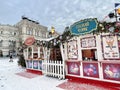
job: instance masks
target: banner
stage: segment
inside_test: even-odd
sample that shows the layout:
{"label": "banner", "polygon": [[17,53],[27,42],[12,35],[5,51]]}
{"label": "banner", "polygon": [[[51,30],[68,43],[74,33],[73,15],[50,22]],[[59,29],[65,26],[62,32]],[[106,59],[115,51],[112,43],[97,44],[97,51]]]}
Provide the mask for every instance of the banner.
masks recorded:
{"label": "banner", "polygon": [[94,19],[91,18],[89,19],[82,20],[78,22],[77,22],[70,26],[70,31],[72,35],[83,35],[89,33],[90,33],[95,30],[97,30],[98,23],[96,18],[92,18]]}
{"label": "banner", "polygon": [[115,8],[120,5],[120,3],[115,3]]}

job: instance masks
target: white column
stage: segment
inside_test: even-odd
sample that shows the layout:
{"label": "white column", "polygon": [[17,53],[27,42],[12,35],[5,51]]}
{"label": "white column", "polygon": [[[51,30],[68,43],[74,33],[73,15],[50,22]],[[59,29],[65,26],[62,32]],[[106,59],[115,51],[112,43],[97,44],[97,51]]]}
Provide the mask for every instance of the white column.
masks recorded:
{"label": "white column", "polygon": [[40,58],[40,52],[41,54],[40,49],[41,47],[38,47],[38,58]]}
{"label": "white column", "polygon": [[81,46],[80,37],[77,37],[77,41],[78,49],[78,60],[82,61],[82,55]]}
{"label": "white column", "polygon": [[63,45],[61,42],[60,47],[61,52],[62,60],[65,61],[65,56],[63,50],[64,52]]}
{"label": "white column", "polygon": [[32,47],[32,57],[33,59],[33,55],[34,49],[32,45],[31,49]]}
{"label": "white column", "polygon": [[103,60],[102,45],[101,44],[101,37],[102,36],[98,35],[96,37],[96,43],[97,51],[97,55],[98,61]]}
{"label": "white column", "polygon": [[28,55],[29,51],[28,53],[28,47],[27,49],[27,54],[26,59],[28,59]]}
{"label": "white column", "polygon": [[65,53],[64,58],[66,60],[68,60],[68,57],[67,52],[68,54],[67,49],[67,42],[65,42],[64,45],[64,55]]}
{"label": "white column", "polygon": [[[97,35],[99,36],[96,36],[96,43],[97,51],[97,55],[98,61],[104,60],[103,59],[102,47],[101,42],[101,35]],[[102,67],[100,62],[98,62],[98,66],[99,70],[98,69],[99,72],[99,76],[101,80],[103,77]]]}
{"label": "white column", "polygon": [[65,71],[64,73],[65,67],[65,56],[63,50],[64,52],[63,45],[61,42],[60,47],[61,52],[63,63],[63,78],[65,78]]}
{"label": "white column", "polygon": [[78,60],[80,60],[80,76],[83,77],[83,65],[81,61],[83,61],[82,56],[82,51],[81,46],[80,37],[77,37],[78,50]]}

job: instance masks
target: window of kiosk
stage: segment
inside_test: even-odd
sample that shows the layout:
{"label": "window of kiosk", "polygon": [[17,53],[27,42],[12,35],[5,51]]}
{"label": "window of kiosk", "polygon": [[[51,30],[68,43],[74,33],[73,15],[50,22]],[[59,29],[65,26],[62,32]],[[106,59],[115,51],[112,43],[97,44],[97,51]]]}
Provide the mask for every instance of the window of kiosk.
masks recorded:
{"label": "window of kiosk", "polygon": [[33,57],[34,59],[38,58],[38,53],[33,53]]}
{"label": "window of kiosk", "polygon": [[38,58],[38,47],[34,46],[33,49],[33,57],[34,59]]}
{"label": "window of kiosk", "polygon": [[82,57],[83,61],[97,61],[98,60],[97,57],[97,53],[96,49],[85,49],[87,50],[82,50]]}

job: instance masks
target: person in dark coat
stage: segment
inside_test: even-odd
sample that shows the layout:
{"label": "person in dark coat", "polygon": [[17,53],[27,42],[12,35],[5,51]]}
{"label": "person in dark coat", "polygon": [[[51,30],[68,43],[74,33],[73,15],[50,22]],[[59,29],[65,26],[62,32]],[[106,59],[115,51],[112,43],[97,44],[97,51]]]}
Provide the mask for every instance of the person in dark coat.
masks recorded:
{"label": "person in dark coat", "polygon": [[13,62],[13,58],[11,54],[10,56],[10,61],[8,62]]}

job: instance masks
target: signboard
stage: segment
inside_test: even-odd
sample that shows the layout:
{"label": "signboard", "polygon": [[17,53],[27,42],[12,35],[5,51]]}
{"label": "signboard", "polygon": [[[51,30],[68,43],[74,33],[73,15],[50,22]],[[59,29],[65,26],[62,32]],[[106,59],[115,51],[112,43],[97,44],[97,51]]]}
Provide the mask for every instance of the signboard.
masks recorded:
{"label": "signboard", "polygon": [[96,39],[93,35],[93,37],[89,37],[83,38],[81,40],[81,47],[83,48],[87,48],[96,47]]}
{"label": "signboard", "polygon": [[118,43],[117,36],[109,35],[105,35],[107,36],[102,36],[103,48],[104,58],[107,59],[119,59],[119,52]]}
{"label": "signboard", "polygon": [[88,77],[92,77],[99,78],[99,73],[98,70],[99,72],[98,67],[98,63],[88,63],[84,62],[86,63],[83,62],[83,75]]}
{"label": "signboard", "polygon": [[97,29],[97,27],[98,23],[96,18],[91,19],[93,18],[89,19],[82,20],[78,22],[77,22],[70,26],[70,30],[71,34],[76,35],[83,35],[89,33],[90,33],[95,30]]}
{"label": "signboard", "polygon": [[80,62],[67,62],[68,74],[76,75],[80,75]]}
{"label": "signboard", "polygon": [[76,40],[72,40],[67,43],[68,53],[68,59],[77,60],[78,56],[78,52],[77,41]]}
{"label": "signboard", "polygon": [[25,45],[29,46],[32,45],[35,41],[34,37],[28,37],[25,41]]}
{"label": "signboard", "polygon": [[109,63],[102,63],[103,71],[103,77],[104,79],[115,80],[120,81],[120,64],[115,63],[117,64]]}

